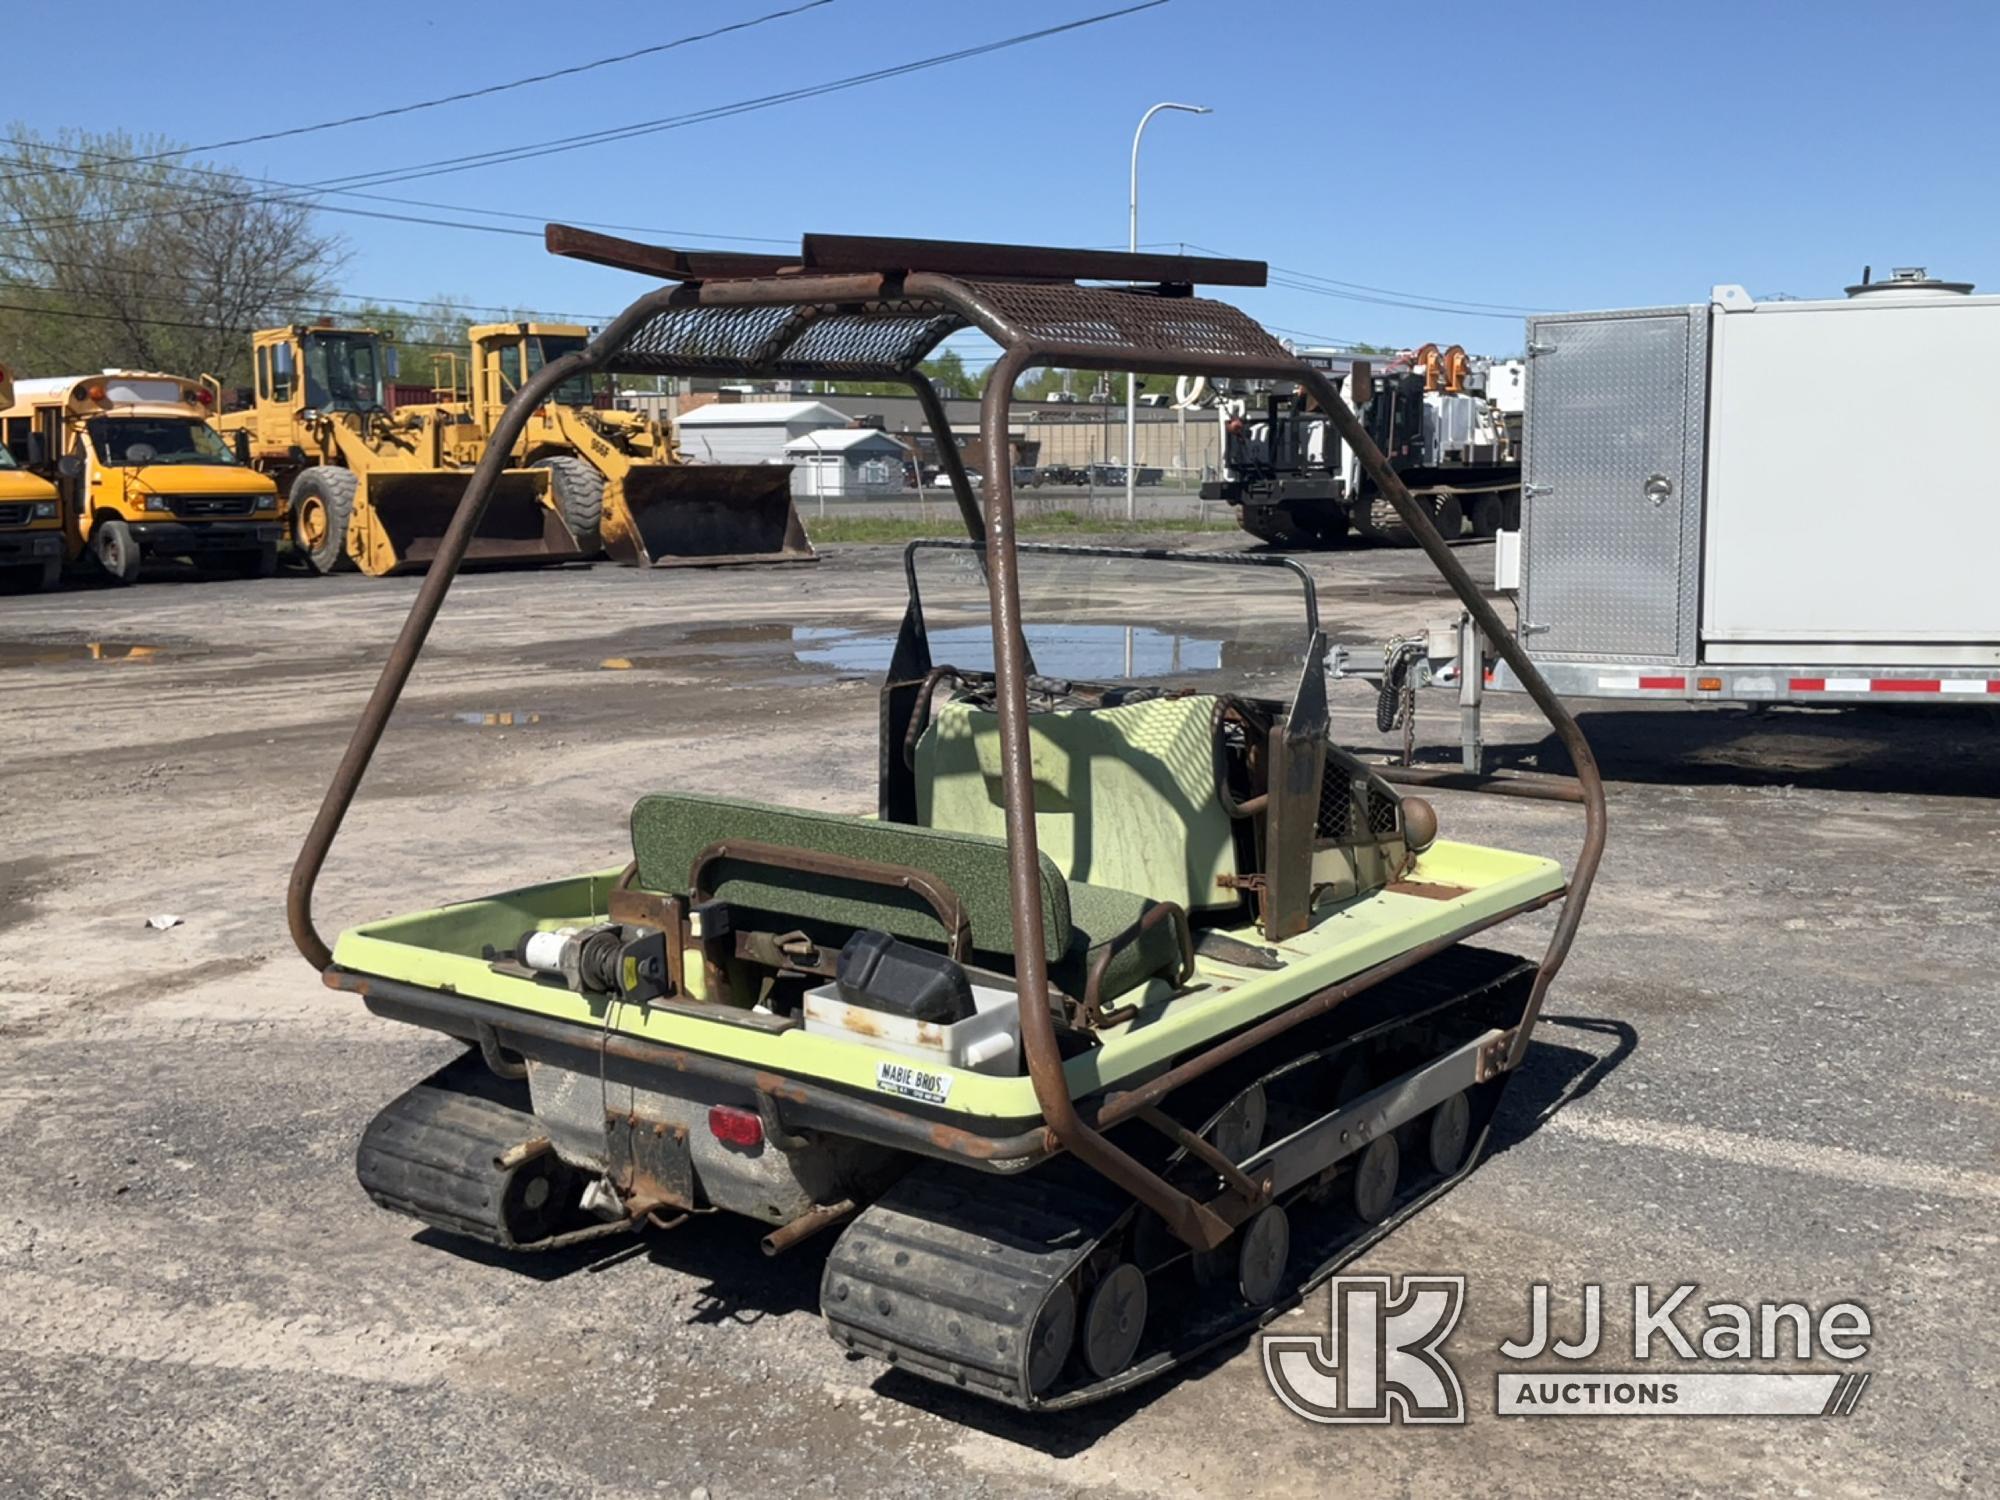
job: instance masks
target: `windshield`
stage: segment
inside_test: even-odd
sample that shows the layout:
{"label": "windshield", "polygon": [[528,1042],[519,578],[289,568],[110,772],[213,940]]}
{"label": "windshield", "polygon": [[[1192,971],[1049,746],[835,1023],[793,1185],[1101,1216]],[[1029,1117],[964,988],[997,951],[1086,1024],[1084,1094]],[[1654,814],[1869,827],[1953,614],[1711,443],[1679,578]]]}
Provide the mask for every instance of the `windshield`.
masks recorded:
{"label": "windshield", "polygon": [[[528,338],[528,374],[532,376],[547,364],[584,348],[587,341],[582,337],[543,335]],[[593,405],[592,376],[585,374],[573,377],[557,387],[549,399],[560,405],[586,407]]]}
{"label": "windshield", "polygon": [[[1289,699],[1298,683],[1310,635],[1309,583],[1290,567],[1227,554],[1175,557],[1098,549],[1058,549],[1022,544],[1019,553],[1024,632],[1036,674],[1050,678],[1179,688]],[[916,543],[910,553],[933,662],[984,673],[994,670],[988,594],[978,552],[958,544]],[[834,652],[862,645],[828,639],[821,648]]]}
{"label": "windshield", "polygon": [[151,417],[108,417],[91,419],[86,426],[99,462],[110,467],[149,464],[235,464],[235,457],[221,437],[205,423],[191,418]]}
{"label": "windshield", "polygon": [[383,407],[381,352],[378,340],[373,335],[339,335],[315,334],[305,338],[306,404],[311,409],[356,411],[377,410]]}

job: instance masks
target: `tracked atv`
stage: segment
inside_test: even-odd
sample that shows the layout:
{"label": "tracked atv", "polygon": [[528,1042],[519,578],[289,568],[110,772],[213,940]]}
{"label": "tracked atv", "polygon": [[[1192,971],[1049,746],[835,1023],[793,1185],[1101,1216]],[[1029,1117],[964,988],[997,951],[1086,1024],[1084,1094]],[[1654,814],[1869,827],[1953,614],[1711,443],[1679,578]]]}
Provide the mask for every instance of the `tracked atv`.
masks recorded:
{"label": "tracked atv", "polygon": [[[295,867],[288,910],[295,940],[331,987],[359,994],[374,1013],[462,1038],[468,1052],[385,1107],[359,1144],[359,1176],[376,1202],[468,1238],[527,1253],[717,1209],[764,1222],[767,1253],[839,1226],[822,1274],[822,1311],[839,1344],[1017,1408],[1073,1407],[1135,1384],[1263,1322],[1470,1168],[1576,929],[1604,840],[1602,784],[1577,728],[1324,380],[1231,306],[1191,295],[1193,283],[1261,284],[1262,264],[991,245],[808,237],[797,259],[601,246],[597,256],[676,283],[643,296],[583,351],[548,364],[511,403],[387,664]],[[909,380],[927,400],[971,540],[911,548],[908,600],[881,698],[879,806],[871,819],[661,791],[637,801],[628,865],[349,929],[329,951],[310,916],[314,881],[524,417],[564,378],[597,369],[647,374]],[[1324,639],[1310,575],[1284,559],[1139,555],[1174,578],[1150,590],[1095,588],[1095,570],[1131,564],[1131,553],[1017,545],[1007,466],[990,466],[982,515],[918,364],[944,336],[969,326],[1001,345],[981,412],[989,452],[1003,447],[1014,384],[1035,365],[1297,381],[1314,392],[1570,749],[1579,778],[1446,783],[1581,802],[1586,830],[1576,865],[1441,840],[1432,808],[1329,742]],[[1231,683],[1226,648],[1194,664],[1196,681],[1150,680],[1143,620],[1183,597],[1231,612],[1251,589],[1290,589],[1300,647],[1271,685]],[[1043,569],[1072,570],[1052,591],[1123,637],[1125,664],[1098,677],[1077,671],[1024,614]],[[1474,942],[1509,919],[1562,902],[1539,965]],[[938,566],[980,590],[978,639],[933,617],[938,593],[920,574]]]}

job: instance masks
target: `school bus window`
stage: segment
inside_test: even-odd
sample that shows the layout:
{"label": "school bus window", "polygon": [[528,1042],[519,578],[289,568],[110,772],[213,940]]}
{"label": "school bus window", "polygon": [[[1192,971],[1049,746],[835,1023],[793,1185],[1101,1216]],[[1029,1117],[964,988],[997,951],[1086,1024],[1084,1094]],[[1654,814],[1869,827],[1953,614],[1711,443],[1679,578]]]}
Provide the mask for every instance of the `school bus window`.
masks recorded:
{"label": "school bus window", "polygon": [[93,418],[86,425],[100,463],[112,466],[135,466],[145,464],[233,464],[235,460],[225,440],[204,422],[185,418],[111,418]]}

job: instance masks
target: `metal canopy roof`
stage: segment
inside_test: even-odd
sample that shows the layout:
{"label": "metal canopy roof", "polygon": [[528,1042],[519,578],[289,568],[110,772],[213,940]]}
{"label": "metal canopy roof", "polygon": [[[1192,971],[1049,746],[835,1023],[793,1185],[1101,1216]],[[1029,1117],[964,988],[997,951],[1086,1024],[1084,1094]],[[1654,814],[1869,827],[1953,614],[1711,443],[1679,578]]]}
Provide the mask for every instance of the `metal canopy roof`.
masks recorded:
{"label": "metal canopy roof", "polygon": [[[1262,286],[1266,270],[1262,262],[1023,246],[807,234],[797,257],[677,250],[550,224],[546,242],[553,253],[669,279],[678,284],[648,299],[647,316],[622,330],[603,367],[626,373],[760,378],[905,379],[949,334],[973,327],[1007,350],[1031,345],[1072,368],[1210,370],[1240,363],[1289,368],[1294,362],[1280,343],[1233,305],[1191,295],[1196,282]],[[1080,284],[1079,279],[1128,283],[1114,286]]]}

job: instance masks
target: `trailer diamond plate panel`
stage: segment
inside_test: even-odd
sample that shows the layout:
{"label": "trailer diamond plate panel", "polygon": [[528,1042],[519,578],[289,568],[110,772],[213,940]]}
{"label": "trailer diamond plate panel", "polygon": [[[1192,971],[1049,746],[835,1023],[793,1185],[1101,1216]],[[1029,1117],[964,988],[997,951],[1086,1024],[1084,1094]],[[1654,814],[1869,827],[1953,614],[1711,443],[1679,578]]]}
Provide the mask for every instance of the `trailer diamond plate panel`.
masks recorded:
{"label": "trailer diamond plate panel", "polygon": [[1521,611],[1525,644],[1536,658],[1676,663],[1691,662],[1697,585],[1690,563],[1698,551],[1701,495],[1701,419],[1706,358],[1706,309],[1675,308],[1530,320],[1529,329]]}

